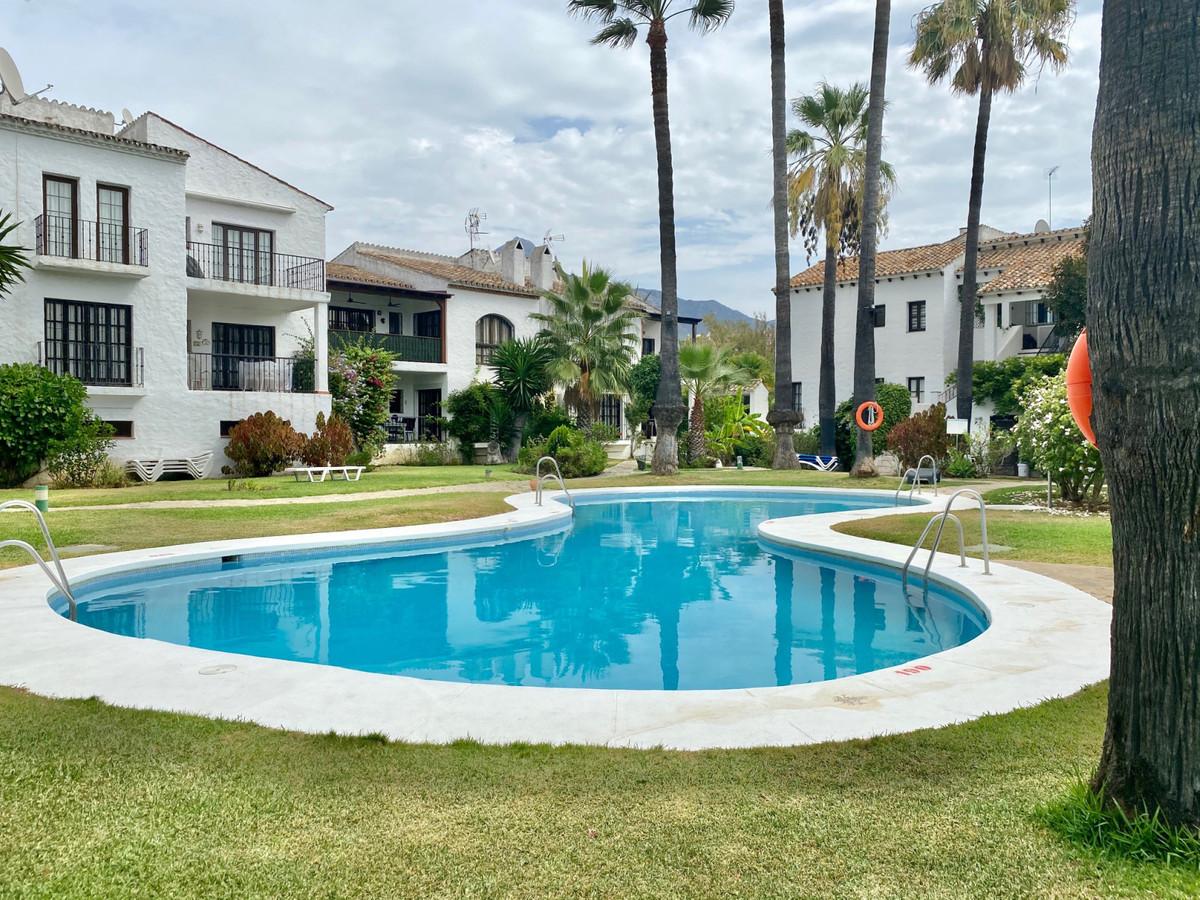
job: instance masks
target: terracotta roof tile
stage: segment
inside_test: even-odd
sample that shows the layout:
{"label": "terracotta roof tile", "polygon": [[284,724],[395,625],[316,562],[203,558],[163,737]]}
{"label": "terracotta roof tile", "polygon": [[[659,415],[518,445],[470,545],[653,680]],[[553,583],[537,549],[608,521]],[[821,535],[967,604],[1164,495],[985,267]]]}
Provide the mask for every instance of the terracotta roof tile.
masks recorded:
{"label": "terracotta roof tile", "polygon": [[1045,240],[986,250],[980,256],[980,268],[1000,267],[1001,272],[981,287],[979,293],[985,295],[1013,291],[1031,290],[1045,287],[1050,283],[1054,267],[1063,260],[1083,252],[1083,240],[1077,239]]}
{"label": "terracotta roof tile", "polygon": [[[964,243],[960,235],[948,241],[914,247],[878,252],[876,259],[876,277],[886,277],[944,268],[962,252]],[[793,277],[790,284],[794,288],[800,287],[821,286],[824,278],[824,261],[814,265]],[[837,267],[837,279],[839,283],[855,280],[858,275],[858,257],[852,257],[840,261]]]}
{"label": "terracotta roof tile", "polygon": [[450,284],[497,292],[517,294],[528,296],[540,296],[541,291],[529,285],[518,285],[505,279],[497,273],[485,272],[463,265],[450,257],[436,256],[432,254],[418,254],[397,249],[363,244],[359,249],[363,254],[389,262],[398,266],[446,280]]}
{"label": "terracotta roof tile", "polygon": [[409,290],[415,290],[412,285],[397,279],[384,276],[356,266],[336,263],[327,263],[326,268],[327,281],[343,282],[367,285],[377,285]]}

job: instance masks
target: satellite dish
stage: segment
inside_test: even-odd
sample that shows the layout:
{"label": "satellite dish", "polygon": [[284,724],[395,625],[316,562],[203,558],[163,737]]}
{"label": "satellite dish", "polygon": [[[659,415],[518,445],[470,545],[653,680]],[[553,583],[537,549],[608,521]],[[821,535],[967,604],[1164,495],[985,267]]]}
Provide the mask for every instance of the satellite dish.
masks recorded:
{"label": "satellite dish", "polygon": [[1050,227],[1047,221],[1043,219],[1040,219],[1035,223],[1034,234],[1044,234],[1050,232]]}
{"label": "satellite dish", "polygon": [[0,48],[0,80],[3,84],[4,92],[8,94],[13,104],[18,104],[27,97],[24,90],[23,83],[16,65],[9,54],[4,48]]}
{"label": "satellite dish", "polygon": [[121,114],[123,123],[127,126],[133,124],[134,118],[131,112],[128,108],[122,108]]}

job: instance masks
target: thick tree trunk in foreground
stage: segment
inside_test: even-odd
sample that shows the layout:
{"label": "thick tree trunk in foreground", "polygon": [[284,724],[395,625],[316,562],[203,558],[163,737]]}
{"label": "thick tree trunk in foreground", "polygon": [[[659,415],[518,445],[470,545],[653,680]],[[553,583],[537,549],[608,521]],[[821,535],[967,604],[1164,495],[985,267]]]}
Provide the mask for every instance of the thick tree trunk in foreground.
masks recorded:
{"label": "thick tree trunk in foreground", "polygon": [[1095,786],[1127,809],[1159,808],[1172,823],[1200,824],[1200,427],[1200,165],[1200,23],[1193,0],[1105,0],[1100,81],[1093,150],[1094,213],[1091,230],[1087,317],[1099,447],[1110,486],[1114,547],[1115,589],[1112,634],[1112,664],[1107,729]]}
{"label": "thick tree trunk in foreground", "polygon": [[974,146],[967,221],[965,238],[963,281],[961,293],[956,379],[957,394],[956,413],[958,418],[970,421],[973,407],[973,377],[975,312],[978,284],[978,251],[986,150],[992,100],[992,91],[985,85],[980,88],[977,123]]}
{"label": "thick tree trunk in foreground", "polygon": [[[875,399],[874,303],[877,235],[880,204],[880,177],[885,100],[886,72],[890,19],[890,0],[877,0],[873,45],[864,169],[864,192],[862,212],[854,375],[854,406]],[[871,434],[857,428],[857,446],[851,476],[868,477],[876,474]]]}
{"label": "thick tree trunk in foreground", "polygon": [[834,336],[836,305],[836,273],[838,254],[837,236],[830,236],[827,232],[822,301],[822,310],[819,373],[820,378],[818,403],[820,435],[820,451],[822,455],[836,455],[836,377]]}
{"label": "thick tree trunk in foreground", "polygon": [[772,466],[777,469],[794,469],[800,466],[795,450],[793,434],[800,417],[794,406],[792,385],[791,344],[791,301],[787,193],[785,44],[783,0],[769,0],[771,64],[773,195],[775,262],[776,337],[775,360],[775,403],[767,418],[775,432],[775,451]]}
{"label": "thick tree trunk in foreground", "polygon": [[660,344],[661,374],[655,405],[657,435],[652,470],[655,475],[671,475],[678,471],[677,430],[686,412],[680,385],[678,345],[677,274],[673,191],[673,169],[668,102],[667,34],[664,21],[658,20],[651,24],[647,37],[650,59],[653,115],[658,168],[661,280],[661,325]]}

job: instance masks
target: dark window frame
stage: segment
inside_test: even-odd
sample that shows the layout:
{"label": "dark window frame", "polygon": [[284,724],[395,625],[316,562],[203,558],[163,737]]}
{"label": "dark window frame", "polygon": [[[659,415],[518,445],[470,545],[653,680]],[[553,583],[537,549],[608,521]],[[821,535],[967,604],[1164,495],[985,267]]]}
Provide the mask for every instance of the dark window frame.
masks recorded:
{"label": "dark window frame", "polygon": [[799,381],[792,381],[792,410],[798,412],[802,410],[803,392],[803,383]]}
{"label": "dark window frame", "polygon": [[925,394],[925,384],[926,380],[924,376],[912,376],[907,378],[907,385],[910,397],[914,403],[923,403]]}
{"label": "dark window frame", "polygon": [[120,226],[120,264],[130,265],[131,251],[130,242],[131,228],[130,224],[131,212],[131,192],[130,187],[101,182],[96,183],[96,256],[99,261],[108,262],[116,262],[118,260],[102,259],[104,254],[103,229],[106,223],[102,222],[101,215],[102,206],[101,199],[103,190],[121,194],[122,200],[122,222]]}
{"label": "dark window frame", "polygon": [[[133,350],[133,309],[132,305],[103,303],[56,298],[45,298],[43,305],[44,366],[58,374],[70,374],[86,385],[101,386],[132,386],[134,369]],[[51,325],[61,326],[61,337],[52,336]],[[112,340],[113,329],[123,332],[123,340]],[[77,311],[76,321],[72,321],[71,310]],[[114,314],[124,321],[113,321]],[[69,336],[74,328],[77,337]],[[99,322],[102,310],[104,321]],[[102,340],[102,333],[110,336]]]}
{"label": "dark window frame", "polygon": [[135,424],[133,420],[103,420],[114,429],[111,438],[115,440],[132,440],[135,436]]}
{"label": "dark window frame", "polygon": [[[375,313],[372,309],[330,305],[328,309],[328,326],[330,331],[343,331],[358,334],[369,334],[375,332]],[[360,328],[350,327],[350,319],[365,317],[368,321],[369,327],[364,329]]]}
{"label": "dark window frame", "polygon": [[656,344],[655,339],[642,337],[642,356],[651,356],[656,354]]}
{"label": "dark window frame", "polygon": [[881,328],[886,327],[886,304],[880,304],[872,307],[872,320],[874,328]]}
{"label": "dark window frame", "polygon": [[[212,322],[211,327],[211,340],[212,390],[241,390],[240,362],[247,361],[276,359],[277,339],[276,326],[240,323]],[[254,344],[264,344],[265,353],[253,353]],[[224,345],[232,342],[235,346],[228,350],[220,351],[219,344]],[[259,339],[265,336],[270,338],[264,342]]]}
{"label": "dark window frame", "polygon": [[[223,280],[269,287],[274,284],[275,256],[277,252],[277,236],[275,230],[218,221],[212,221],[211,226],[214,233],[213,243],[221,248],[220,259]],[[231,248],[227,239],[231,231],[239,233],[244,237],[250,235],[254,237],[254,247],[250,251],[243,245],[237,248]],[[231,277],[230,254],[231,249],[241,256],[237,270],[238,277]],[[251,254],[255,268],[253,278],[246,278],[244,267],[247,253]],[[270,249],[266,251],[260,249],[260,242],[264,235],[270,235]],[[262,265],[264,252],[266,256],[265,281]],[[221,229],[221,240],[217,242],[215,233],[217,229]]]}
{"label": "dark window frame", "polygon": [[911,301],[907,303],[907,332],[912,333],[923,332],[927,331],[927,301],[923,300]]}
{"label": "dark window frame", "polygon": [[62,254],[53,253],[51,249],[53,245],[51,215],[48,203],[49,192],[48,185],[52,182],[69,185],[71,189],[72,209],[70,218],[71,226],[71,244],[69,258],[79,259],[80,220],[79,203],[80,182],[78,177],[43,173],[42,188],[42,208],[44,224],[43,235],[43,246],[38,248],[39,252],[43,252],[49,255],[62,256]]}
{"label": "dark window frame", "polygon": [[[481,317],[476,321],[475,334],[476,365],[490,365],[496,349],[504,343],[513,340],[516,332],[512,322],[503,316],[493,313]],[[494,327],[491,334],[487,332]]]}
{"label": "dark window frame", "polygon": [[605,394],[600,397],[599,412],[599,421],[603,424],[616,428],[619,432],[623,430],[623,401],[619,395],[611,394]]}

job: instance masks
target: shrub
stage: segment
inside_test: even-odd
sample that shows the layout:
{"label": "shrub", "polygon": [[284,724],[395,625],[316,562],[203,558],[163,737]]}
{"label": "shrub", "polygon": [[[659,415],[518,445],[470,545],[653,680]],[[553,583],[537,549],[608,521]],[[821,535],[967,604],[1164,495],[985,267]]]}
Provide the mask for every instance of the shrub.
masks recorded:
{"label": "shrub", "polygon": [[954,447],[948,449],[948,457],[945,467],[945,475],[956,478],[974,478],[978,475],[975,463],[970,456]]}
{"label": "shrub", "polygon": [[888,448],[894,451],[900,459],[902,465],[906,467],[916,466],[922,456],[926,454],[932,455],[940,467],[946,458],[949,445],[949,439],[946,433],[945,405],[939,403],[924,412],[913,416],[897,424],[888,434]]}
{"label": "shrub", "polygon": [[629,383],[630,398],[625,410],[626,419],[632,429],[636,431],[649,419],[650,411],[654,402],[661,375],[661,361],[658,355],[654,354],[642,357],[630,370]]}
{"label": "shrub", "polygon": [[[994,406],[994,415],[1001,416],[1017,415],[1020,410],[1019,398],[1028,386],[1046,376],[1056,375],[1066,367],[1066,356],[1061,354],[1047,354],[1043,355],[1011,357],[1001,361],[977,361],[973,368],[973,394],[975,402],[991,402]],[[950,374],[948,383],[953,383],[954,373]]]}
{"label": "shrub", "polygon": [[1066,398],[1065,372],[1033,383],[1022,393],[1020,400],[1023,411],[1013,431],[1023,458],[1033,464],[1036,469],[1048,473],[1059,486],[1063,500],[1078,502],[1087,500],[1090,491],[1092,503],[1099,502],[1103,473],[1099,452],[1084,438],[1073,420]]}
{"label": "shrub", "polygon": [[447,426],[448,433],[458,439],[463,457],[469,459],[473,456],[473,444],[488,442],[494,440],[504,445],[509,442],[515,428],[515,416],[500,390],[489,382],[473,382],[467,387],[449,394],[446,410],[450,417]]}
{"label": "shrub", "polygon": [[293,428],[290,422],[281,418],[271,411],[254,414],[236,425],[231,432],[226,454],[234,463],[234,473],[244,477],[256,477],[267,476],[284,468],[299,456],[304,447],[304,437]]}
{"label": "shrub", "polygon": [[346,459],[345,464],[351,466],[361,466],[370,468],[376,454],[369,450],[357,450],[349,455]]}
{"label": "shrub", "polygon": [[372,345],[361,337],[358,342],[342,347],[330,360],[329,382],[334,413],[349,425],[357,448],[361,451],[368,451],[373,459],[386,441],[390,399],[396,377],[392,370],[393,355],[386,350]]}
{"label": "shrub", "polygon": [[731,457],[734,462],[739,455],[743,458],[744,465],[751,466],[769,467],[773,459],[774,451],[774,443],[773,434],[762,434],[748,433],[734,440],[731,447]]}
{"label": "shrub", "polygon": [[462,464],[461,455],[448,444],[440,442],[419,444],[416,450],[414,460],[407,465],[424,466],[441,466]]}
{"label": "shrub", "polygon": [[570,445],[581,438],[581,433],[577,430],[570,426],[560,426],[552,431],[545,443],[546,449],[546,453],[553,455],[562,447]]}
{"label": "shrub", "polygon": [[558,427],[572,425],[571,420],[565,409],[556,405],[549,405],[534,409],[531,413],[529,420],[523,432],[523,441],[542,442]]}
{"label": "shrub", "polygon": [[586,477],[598,474],[606,469],[608,458],[603,445],[585,437],[583,433],[570,427],[560,426],[543,442],[525,444],[518,455],[518,469],[528,473],[534,473],[538,459],[547,455],[554,457],[558,463],[564,478]]}
{"label": "shrub", "polygon": [[0,365],[0,486],[17,486],[40,470],[43,463],[54,454],[67,454],[78,448],[85,450],[95,444],[95,418],[85,405],[86,390],[78,380],[68,375],[59,375],[34,364]]}
{"label": "shrub", "polygon": [[353,435],[348,425],[339,416],[331,415],[327,420],[323,413],[318,413],[315,432],[304,443],[300,453],[301,460],[308,466],[338,466],[346,464],[346,460],[353,450]]}
{"label": "shrub", "polygon": [[107,457],[112,445],[112,427],[87,412],[84,423],[74,441],[68,445],[56,445],[46,460],[46,467],[56,488],[84,488],[108,486],[100,482],[112,482],[114,475],[105,468],[115,468]]}
{"label": "shrub", "polygon": [[795,432],[793,439],[794,447],[797,453],[801,454],[818,455],[820,452],[820,430],[818,425],[812,428]]}
{"label": "shrub", "polygon": [[594,422],[586,429],[585,433],[588,438],[601,444],[613,442],[620,440],[620,431],[617,427],[601,422]]}
{"label": "shrub", "polygon": [[1009,432],[994,427],[988,431],[978,431],[972,434],[970,440],[970,455],[980,476],[987,477],[996,473],[1002,462],[1014,451],[1016,444],[1013,435]]}

